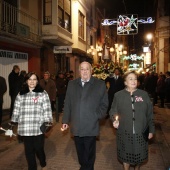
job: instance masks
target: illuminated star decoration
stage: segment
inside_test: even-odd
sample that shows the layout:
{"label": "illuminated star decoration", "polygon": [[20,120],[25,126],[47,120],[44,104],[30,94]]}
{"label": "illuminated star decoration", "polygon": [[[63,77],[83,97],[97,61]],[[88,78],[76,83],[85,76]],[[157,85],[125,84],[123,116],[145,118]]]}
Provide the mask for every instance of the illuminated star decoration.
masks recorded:
{"label": "illuminated star decoration", "polygon": [[137,16],[135,19],[133,15],[132,15],[130,19],[129,17],[124,15],[120,15],[118,19],[117,26],[117,34],[119,35],[126,34],[124,35],[131,33],[129,32],[137,33],[138,31],[137,20]]}
{"label": "illuminated star decoration", "polygon": [[138,16],[135,14],[129,14],[127,15],[119,15],[118,19],[117,20],[111,19],[106,19],[102,20],[102,26],[106,26],[115,25],[117,24],[117,34],[120,35],[126,35],[137,34],[138,32],[138,23],[141,24],[150,24],[154,22],[155,21],[151,18],[153,17],[148,17],[147,19],[143,18],[138,20]]}

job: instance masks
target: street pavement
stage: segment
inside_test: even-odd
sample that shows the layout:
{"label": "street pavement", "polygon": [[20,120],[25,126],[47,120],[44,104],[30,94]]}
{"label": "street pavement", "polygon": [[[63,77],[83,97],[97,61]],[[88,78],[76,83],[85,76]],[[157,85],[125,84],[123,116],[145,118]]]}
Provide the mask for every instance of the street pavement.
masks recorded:
{"label": "street pavement", "polygon": [[[61,132],[61,121],[62,115],[59,116],[59,122],[54,121],[54,126],[52,130],[47,134],[45,142],[45,149],[47,160],[47,164],[48,170],[77,170],[80,168],[78,162],[75,148],[74,141],[69,131]],[[170,105],[166,105],[166,108],[159,108],[158,106],[154,106],[154,119],[155,123],[156,131],[154,138],[149,143],[149,158],[148,162],[141,166],[141,170],[168,170],[168,167],[170,167]],[[117,160],[116,151],[116,142],[115,129],[113,129],[111,121],[109,119],[105,119],[100,122],[101,131],[100,129],[100,135],[97,141],[96,155],[95,170],[119,170],[123,169],[122,164]],[[25,158],[24,151],[23,143],[19,143],[15,137],[10,138],[5,136],[1,130],[0,135],[0,170],[27,170],[27,163]],[[3,117],[3,122],[2,126],[5,128],[8,128],[7,122],[9,122],[8,113],[5,113]],[[42,168],[38,165],[38,170]],[[14,132],[16,133],[16,128],[14,128]],[[134,169],[132,166],[130,170]],[[39,164],[38,159],[37,164]],[[55,121],[55,114],[54,119]]]}

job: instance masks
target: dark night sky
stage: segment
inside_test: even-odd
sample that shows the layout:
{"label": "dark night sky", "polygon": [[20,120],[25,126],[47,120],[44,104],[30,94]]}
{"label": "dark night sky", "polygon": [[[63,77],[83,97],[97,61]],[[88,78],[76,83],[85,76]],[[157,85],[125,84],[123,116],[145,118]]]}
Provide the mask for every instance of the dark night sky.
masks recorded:
{"label": "dark night sky", "polygon": [[[155,20],[155,16],[154,8],[155,10],[154,4],[154,0],[96,0],[96,4],[98,8],[102,11],[105,11],[105,18],[117,18],[118,15],[125,14],[138,14],[138,18],[143,17],[153,17]],[[142,52],[142,46],[145,42],[145,35],[149,32],[155,33],[154,32],[154,28],[155,24],[139,24],[138,27],[138,34],[132,35],[128,35],[128,44],[130,48],[131,49],[135,48],[137,53],[140,52]]]}

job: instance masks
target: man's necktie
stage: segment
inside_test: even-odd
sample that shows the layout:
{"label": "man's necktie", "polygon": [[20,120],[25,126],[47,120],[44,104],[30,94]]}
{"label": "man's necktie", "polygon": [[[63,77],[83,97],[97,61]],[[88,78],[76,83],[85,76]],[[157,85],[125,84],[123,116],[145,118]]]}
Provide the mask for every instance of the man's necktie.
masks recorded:
{"label": "man's necktie", "polygon": [[82,81],[82,86],[83,88],[86,82],[84,81]]}
{"label": "man's necktie", "polygon": [[84,85],[89,81],[81,81],[82,83],[82,87],[84,87]]}

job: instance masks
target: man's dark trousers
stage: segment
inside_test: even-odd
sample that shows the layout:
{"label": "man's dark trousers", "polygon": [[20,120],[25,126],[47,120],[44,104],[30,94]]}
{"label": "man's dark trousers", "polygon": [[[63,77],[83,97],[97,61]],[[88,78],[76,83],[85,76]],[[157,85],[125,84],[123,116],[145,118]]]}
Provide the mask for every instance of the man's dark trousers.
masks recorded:
{"label": "man's dark trousers", "polygon": [[94,165],[96,154],[96,136],[92,136],[82,137],[75,136],[74,138],[77,152],[79,163],[81,166],[80,170],[94,170]]}

